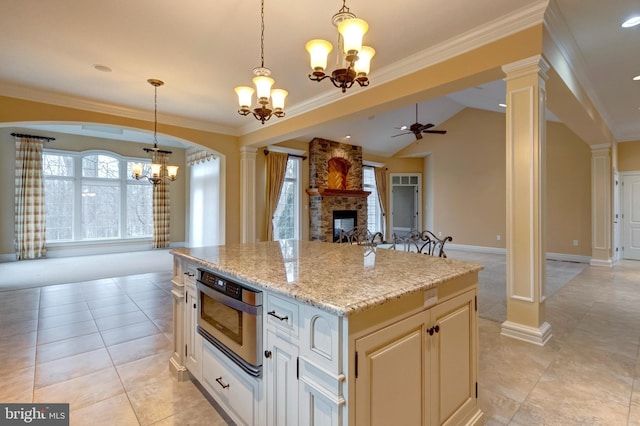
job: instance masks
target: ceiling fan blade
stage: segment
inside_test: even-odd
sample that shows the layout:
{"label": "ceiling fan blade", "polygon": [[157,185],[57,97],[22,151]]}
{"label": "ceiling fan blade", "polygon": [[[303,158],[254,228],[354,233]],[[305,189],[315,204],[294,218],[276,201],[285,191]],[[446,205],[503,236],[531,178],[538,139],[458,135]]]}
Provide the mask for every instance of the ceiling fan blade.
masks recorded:
{"label": "ceiling fan blade", "polygon": [[441,134],[445,134],[448,132],[445,130],[425,130],[422,132],[426,133]]}
{"label": "ceiling fan blade", "polygon": [[422,131],[424,131],[433,127],[434,127],[434,124],[430,123],[423,125],[420,126]]}
{"label": "ceiling fan blade", "polygon": [[393,137],[401,136],[404,135],[409,134],[412,132],[406,132],[402,133],[390,136]]}

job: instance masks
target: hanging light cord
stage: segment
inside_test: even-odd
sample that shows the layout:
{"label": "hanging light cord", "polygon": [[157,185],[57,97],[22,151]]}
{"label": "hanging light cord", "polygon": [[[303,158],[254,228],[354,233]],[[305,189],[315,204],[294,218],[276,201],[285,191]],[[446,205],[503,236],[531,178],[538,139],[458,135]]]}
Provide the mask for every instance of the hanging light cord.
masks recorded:
{"label": "hanging light cord", "polygon": [[154,148],[157,148],[157,97],[157,85],[154,85]]}
{"label": "hanging light cord", "polygon": [[264,68],[264,0],[262,0],[261,3],[261,67]]}

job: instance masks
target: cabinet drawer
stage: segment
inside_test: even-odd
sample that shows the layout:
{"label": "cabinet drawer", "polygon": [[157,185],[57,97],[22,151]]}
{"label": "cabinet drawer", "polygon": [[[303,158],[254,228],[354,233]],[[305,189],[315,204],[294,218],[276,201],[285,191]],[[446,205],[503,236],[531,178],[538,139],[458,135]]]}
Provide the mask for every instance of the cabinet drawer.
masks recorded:
{"label": "cabinet drawer", "polygon": [[290,335],[297,337],[299,332],[299,310],[298,305],[285,299],[268,294],[265,314],[266,316],[268,325],[274,326]]}
{"label": "cabinet drawer", "polygon": [[202,379],[202,383],[205,388],[237,423],[251,425],[257,424],[255,401],[259,400],[258,384],[245,373],[223,359],[224,355],[207,342],[203,340]]}
{"label": "cabinet drawer", "polygon": [[194,287],[196,286],[197,273],[197,269],[196,265],[189,263],[187,263],[183,268],[183,279],[185,284],[190,285]]}

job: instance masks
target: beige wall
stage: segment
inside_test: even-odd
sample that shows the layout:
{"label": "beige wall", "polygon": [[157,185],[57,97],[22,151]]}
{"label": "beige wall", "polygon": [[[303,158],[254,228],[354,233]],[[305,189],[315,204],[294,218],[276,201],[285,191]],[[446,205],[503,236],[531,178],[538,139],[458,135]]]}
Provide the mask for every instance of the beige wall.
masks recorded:
{"label": "beige wall", "polygon": [[[474,246],[505,248],[506,216],[506,199],[505,114],[467,108],[438,127],[447,130],[447,135],[428,136],[397,155],[414,155],[422,153],[430,155],[432,181],[430,185],[433,196],[433,213],[434,232],[453,236],[453,243]],[[591,256],[591,188],[590,177],[591,157],[590,148],[564,125],[548,121],[547,130],[547,252]],[[579,240],[579,246],[573,246],[573,240]]]}
{"label": "beige wall", "polygon": [[640,171],[640,141],[634,141],[630,142],[617,143],[617,167],[619,172],[636,171]]}

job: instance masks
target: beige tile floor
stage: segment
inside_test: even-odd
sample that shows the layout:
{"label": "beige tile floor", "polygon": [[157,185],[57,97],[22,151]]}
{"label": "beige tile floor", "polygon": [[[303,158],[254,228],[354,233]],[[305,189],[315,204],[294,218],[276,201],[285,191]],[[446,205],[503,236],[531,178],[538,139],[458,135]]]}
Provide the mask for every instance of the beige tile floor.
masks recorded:
{"label": "beige tile floor", "polygon": [[[172,320],[170,273],[155,273],[127,277],[0,292],[0,402],[70,402],[72,425],[226,425],[225,420],[192,382],[175,382],[168,372]],[[554,336],[544,348],[500,336],[500,322],[480,318],[479,397],[488,425],[640,425],[640,262],[624,261],[612,268],[588,267],[547,299],[547,314]]]}
{"label": "beige tile floor", "polygon": [[177,382],[170,376],[168,364],[172,349],[172,328],[171,273],[152,273],[125,277],[0,292],[0,402],[70,402],[70,425],[118,425],[227,425],[226,416],[219,414],[210,402],[192,382]]}

